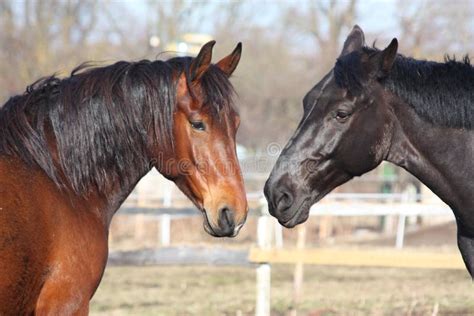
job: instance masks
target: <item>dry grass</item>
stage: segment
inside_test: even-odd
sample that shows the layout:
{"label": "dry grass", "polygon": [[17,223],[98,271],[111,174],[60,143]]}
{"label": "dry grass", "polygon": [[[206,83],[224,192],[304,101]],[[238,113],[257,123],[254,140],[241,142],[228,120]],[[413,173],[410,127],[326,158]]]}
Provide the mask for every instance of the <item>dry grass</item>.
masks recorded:
{"label": "dry grass", "polygon": [[[298,308],[300,315],[432,315],[434,310],[439,315],[474,315],[474,288],[466,271],[403,269],[330,267],[314,266],[305,266],[305,275],[303,297]],[[100,287],[91,304],[91,315],[253,315],[255,306],[255,269],[242,267],[224,267],[191,266],[187,267],[108,267]],[[291,305],[293,267],[288,265],[274,265],[272,272],[272,315],[286,315]]]}

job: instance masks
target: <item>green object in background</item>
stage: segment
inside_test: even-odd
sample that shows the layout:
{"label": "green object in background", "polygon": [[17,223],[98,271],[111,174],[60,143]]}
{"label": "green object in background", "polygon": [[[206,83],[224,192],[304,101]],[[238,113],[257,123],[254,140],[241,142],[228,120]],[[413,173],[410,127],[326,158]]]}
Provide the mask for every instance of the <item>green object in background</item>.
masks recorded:
{"label": "green object in background", "polygon": [[381,166],[381,173],[382,183],[380,191],[382,193],[392,193],[393,191],[393,183],[397,177],[395,167],[392,165],[388,163],[383,163]]}
{"label": "green object in background", "polygon": [[395,166],[389,163],[383,163],[382,166],[382,177],[383,181],[392,182],[397,178],[397,175],[396,171]]}

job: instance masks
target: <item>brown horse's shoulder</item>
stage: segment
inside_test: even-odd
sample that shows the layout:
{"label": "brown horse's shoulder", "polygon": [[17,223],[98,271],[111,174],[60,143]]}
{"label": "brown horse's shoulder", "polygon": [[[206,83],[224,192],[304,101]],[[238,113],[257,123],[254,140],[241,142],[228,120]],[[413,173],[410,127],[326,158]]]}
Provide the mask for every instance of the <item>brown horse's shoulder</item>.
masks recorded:
{"label": "brown horse's shoulder", "polygon": [[48,296],[52,284],[63,284],[57,290],[74,286],[67,280],[82,284],[84,298],[89,299],[100,281],[107,258],[107,233],[101,222],[80,203],[64,195],[46,175],[38,168],[29,168],[20,160],[0,156],[0,267],[7,269],[8,273],[0,274],[0,316],[3,312],[15,310],[21,314],[28,313],[37,303],[38,296]]}
{"label": "brown horse's shoulder", "polygon": [[0,155],[0,193],[1,190],[13,185],[29,175],[31,176],[35,172],[24,163],[21,159],[14,157],[8,156],[4,156]]}
{"label": "brown horse's shoulder", "polygon": [[0,208],[4,213],[6,210],[6,208],[11,208],[20,203],[21,197],[23,194],[24,188],[25,186],[21,184],[21,177],[23,176],[18,174],[18,171],[22,172],[24,168],[20,162],[13,158],[0,156]]}
{"label": "brown horse's shoulder", "polygon": [[19,314],[25,314],[34,308],[35,301],[47,274],[47,260],[49,253],[49,239],[45,230],[45,222],[41,220],[41,215],[34,212],[34,202],[27,197],[31,194],[28,173],[24,164],[19,160],[9,157],[0,156],[0,265],[5,273],[0,274],[0,314],[17,310]]}

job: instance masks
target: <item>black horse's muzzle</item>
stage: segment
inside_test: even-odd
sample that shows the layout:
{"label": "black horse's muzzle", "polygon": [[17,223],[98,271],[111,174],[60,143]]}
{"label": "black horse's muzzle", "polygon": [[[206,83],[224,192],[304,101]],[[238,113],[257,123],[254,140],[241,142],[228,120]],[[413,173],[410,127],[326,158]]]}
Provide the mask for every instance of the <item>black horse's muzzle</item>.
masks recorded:
{"label": "black horse's muzzle", "polygon": [[295,226],[300,223],[304,222],[308,218],[309,198],[307,197],[301,196],[301,194],[295,194],[296,185],[290,181],[289,175],[285,173],[284,175],[278,176],[272,175],[267,181],[264,188],[264,193],[267,200],[270,214],[278,219],[279,223],[286,227],[290,228]]}

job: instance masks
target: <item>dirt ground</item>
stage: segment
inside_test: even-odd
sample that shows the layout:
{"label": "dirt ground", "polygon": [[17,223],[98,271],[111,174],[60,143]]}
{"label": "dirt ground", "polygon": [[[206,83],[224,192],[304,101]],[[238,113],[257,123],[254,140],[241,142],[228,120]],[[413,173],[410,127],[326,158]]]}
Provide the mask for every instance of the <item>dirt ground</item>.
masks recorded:
{"label": "dirt ground", "polygon": [[[303,296],[297,308],[300,315],[474,315],[474,286],[466,271],[458,270],[434,270],[305,266]],[[181,267],[163,266],[161,267],[108,267],[101,285],[91,303],[91,315],[253,315],[255,306],[255,268],[248,267],[179,266]],[[293,265],[272,265],[272,315],[287,315],[291,307]]]}

